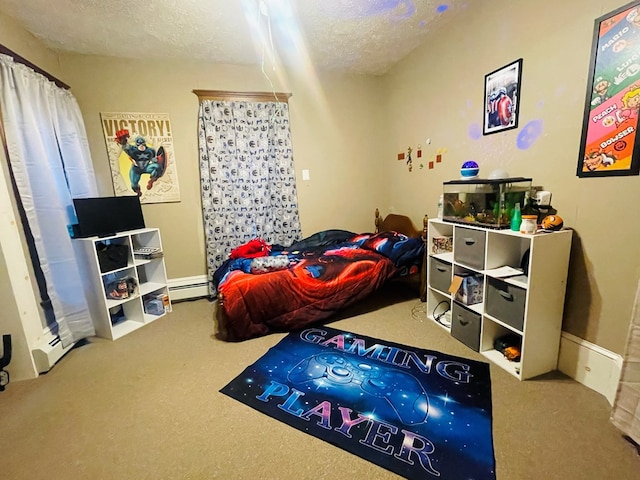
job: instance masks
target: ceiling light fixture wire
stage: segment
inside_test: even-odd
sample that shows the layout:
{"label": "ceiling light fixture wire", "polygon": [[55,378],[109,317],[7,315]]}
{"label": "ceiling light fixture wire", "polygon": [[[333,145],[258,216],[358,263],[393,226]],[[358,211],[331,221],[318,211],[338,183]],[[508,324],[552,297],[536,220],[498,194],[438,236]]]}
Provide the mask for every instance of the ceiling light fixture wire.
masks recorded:
{"label": "ceiling light fixture wire", "polygon": [[[272,65],[272,69],[275,73],[276,68],[275,51],[272,33],[270,12],[265,0],[258,0],[258,7],[257,11],[258,19],[257,23],[260,24],[261,17],[264,17],[265,22],[268,35],[269,49],[270,57]],[[260,35],[262,41],[261,68],[262,74],[267,80],[270,86],[275,99],[276,103],[280,103],[273,83],[270,77],[265,70],[265,61],[267,46],[265,40],[264,35]]]}

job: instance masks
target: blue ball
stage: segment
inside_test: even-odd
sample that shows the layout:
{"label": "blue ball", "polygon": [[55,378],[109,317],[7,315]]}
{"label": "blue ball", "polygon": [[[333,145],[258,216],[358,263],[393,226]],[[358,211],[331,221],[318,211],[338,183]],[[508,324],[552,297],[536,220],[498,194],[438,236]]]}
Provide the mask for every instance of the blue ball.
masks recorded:
{"label": "blue ball", "polygon": [[479,172],[479,165],[474,161],[466,161],[462,166],[460,171],[463,179],[474,178],[478,176]]}

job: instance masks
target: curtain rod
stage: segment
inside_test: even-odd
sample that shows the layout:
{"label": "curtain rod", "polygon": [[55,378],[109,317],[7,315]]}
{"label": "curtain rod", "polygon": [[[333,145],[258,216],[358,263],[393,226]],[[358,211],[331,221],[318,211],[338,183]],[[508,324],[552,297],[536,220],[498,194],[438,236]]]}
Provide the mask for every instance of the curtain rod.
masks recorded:
{"label": "curtain rod", "polygon": [[61,81],[52,75],[13,51],[1,44],[0,45],[0,53],[5,54],[14,58],[14,60],[29,67],[38,73],[44,76],[48,79],[53,82],[59,87],[65,89],[70,89],[70,86]]}
{"label": "curtain rod", "polygon": [[288,103],[288,99],[291,97],[291,93],[273,92],[240,92],[232,91],[210,90],[193,90],[193,93],[197,95],[200,101],[205,100],[220,100],[253,101],[259,101],[266,102],[275,101],[284,103]]}

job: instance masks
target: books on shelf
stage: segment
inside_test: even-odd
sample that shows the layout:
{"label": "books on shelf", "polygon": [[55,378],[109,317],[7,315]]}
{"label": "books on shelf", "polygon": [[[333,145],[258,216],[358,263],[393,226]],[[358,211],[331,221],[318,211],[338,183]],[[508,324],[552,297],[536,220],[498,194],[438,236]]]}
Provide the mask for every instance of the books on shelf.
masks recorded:
{"label": "books on shelf", "polygon": [[493,269],[487,270],[486,273],[491,276],[498,278],[503,278],[515,276],[523,275],[523,269],[516,268],[509,266],[503,266]]}
{"label": "books on shelf", "polygon": [[162,257],[163,255],[161,248],[157,247],[142,247],[134,249],[134,257],[142,259],[150,259]]}

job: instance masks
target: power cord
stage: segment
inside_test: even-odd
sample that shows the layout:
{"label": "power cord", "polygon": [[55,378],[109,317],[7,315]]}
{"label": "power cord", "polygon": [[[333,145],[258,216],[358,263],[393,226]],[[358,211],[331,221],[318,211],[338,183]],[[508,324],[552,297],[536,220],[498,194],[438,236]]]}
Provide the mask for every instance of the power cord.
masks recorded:
{"label": "power cord", "polygon": [[427,317],[426,304],[426,302],[418,301],[414,306],[412,309],[411,314],[413,319],[415,320],[419,320],[421,321]]}
{"label": "power cord", "polygon": [[[436,306],[433,311],[433,317],[435,321],[448,328],[452,327],[451,326],[451,316],[446,314],[450,309],[450,305],[449,301],[444,300],[439,302]],[[438,312],[438,309],[443,305],[445,305],[445,308]]]}

